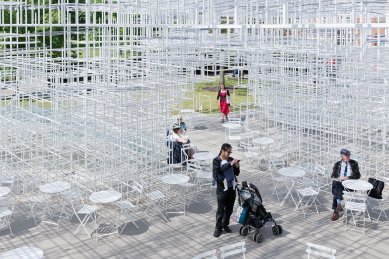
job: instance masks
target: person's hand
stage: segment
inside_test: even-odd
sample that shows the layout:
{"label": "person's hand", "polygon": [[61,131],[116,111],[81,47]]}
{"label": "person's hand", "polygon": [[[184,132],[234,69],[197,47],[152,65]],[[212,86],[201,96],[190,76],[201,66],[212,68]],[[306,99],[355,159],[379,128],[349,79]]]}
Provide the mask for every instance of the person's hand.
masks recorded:
{"label": "person's hand", "polygon": [[237,159],[233,159],[230,163],[231,163],[231,166],[234,166],[237,162],[238,164],[238,160]]}
{"label": "person's hand", "polygon": [[234,164],[235,167],[238,168],[239,168],[240,164],[240,162],[238,159]]}
{"label": "person's hand", "polygon": [[343,181],[347,179],[349,177],[341,176],[339,178],[340,181]]}

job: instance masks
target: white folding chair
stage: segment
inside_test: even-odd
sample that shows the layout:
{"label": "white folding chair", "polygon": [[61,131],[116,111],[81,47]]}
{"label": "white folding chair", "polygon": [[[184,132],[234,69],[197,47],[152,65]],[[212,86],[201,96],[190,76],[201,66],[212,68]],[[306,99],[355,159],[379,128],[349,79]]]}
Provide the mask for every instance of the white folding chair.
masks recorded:
{"label": "white folding chair", "polygon": [[367,209],[367,205],[366,201],[367,199],[367,195],[366,193],[354,192],[344,192],[343,196],[345,201],[344,212],[345,231],[347,231],[347,226],[348,218],[349,214],[353,220],[354,226],[356,227],[358,222],[362,221],[362,231],[364,234],[365,230],[365,227],[366,219],[371,220],[369,213]]}
{"label": "white folding chair", "polygon": [[11,225],[11,218],[13,213],[15,201],[15,198],[13,197],[0,197],[0,230],[3,229],[9,229],[11,237],[13,235]]}
{"label": "white folding chair", "polygon": [[298,198],[298,203],[297,201],[296,209],[301,208],[303,212],[304,218],[306,217],[306,210],[308,206],[310,206],[314,205],[316,210],[316,213],[319,213],[316,202],[320,190],[320,186],[319,182],[313,182],[312,185],[307,186],[303,188],[296,188],[295,190],[297,194]]}
{"label": "white folding chair", "polygon": [[139,203],[142,197],[143,193],[143,186],[138,183],[135,180],[131,186],[125,183],[124,184],[132,189],[127,193],[129,196],[127,200],[123,200],[116,202],[116,205],[119,209],[117,217],[117,224],[119,227],[119,222],[124,218],[125,223],[120,232],[118,230],[118,236],[122,234],[128,223],[133,223],[137,229],[138,228],[140,227],[136,224],[136,220],[138,220],[138,218],[135,213],[135,212],[139,207]]}
{"label": "white folding chair", "polygon": [[228,134],[227,135],[226,141],[233,144],[239,144],[242,138],[241,133],[241,129],[240,127],[238,128],[228,128],[227,131]]}
{"label": "white folding chair", "polygon": [[11,175],[7,175],[5,173],[4,175],[0,175],[0,185],[4,186],[8,186],[11,190],[13,186],[13,185],[15,182],[15,176]]}
{"label": "white folding chair", "polygon": [[336,255],[336,249],[333,249],[328,247],[307,242],[308,249],[307,247],[306,251],[308,256],[308,259],[309,259],[311,255],[332,259],[336,259],[335,253]]}
{"label": "white folding chair", "polygon": [[[39,207],[42,211],[43,212],[45,208],[47,200],[47,198],[41,191],[40,193],[39,187],[41,184],[41,178],[38,176],[32,176],[34,177],[29,177],[24,179],[22,185],[23,183],[23,195],[26,196],[30,208],[30,212],[33,218],[36,225],[37,225],[36,212],[37,208]],[[52,213],[49,210],[48,213]]]}
{"label": "white folding chair", "polygon": [[[381,179],[377,177],[375,178],[385,182],[385,184],[384,188],[382,192],[382,199],[379,199],[368,196],[368,200],[367,203],[369,207],[374,211],[372,212],[379,211],[378,217],[375,219],[374,217],[374,220],[379,221],[382,214],[383,215],[385,216],[387,220],[389,219],[388,216],[385,211],[389,201],[389,183],[388,179]],[[376,204],[377,206],[374,205]]]}
{"label": "white folding chair", "polygon": [[[91,237],[94,230],[98,229],[97,228],[96,224],[97,210],[97,206],[95,205],[90,205],[84,204],[83,199],[80,193],[75,192],[73,195],[70,195],[66,198],[68,198],[71,206],[72,212],[72,217],[74,214],[78,220],[80,224],[79,225],[75,231],[74,234],[75,236],[82,227],[86,233]],[[89,232],[86,225],[91,218],[93,222],[93,232]],[[82,214],[83,218],[81,219],[80,215],[81,216]]]}
{"label": "white folding chair", "polygon": [[250,143],[248,139],[244,138],[240,143],[240,148],[245,158],[243,161],[248,167],[249,168],[253,168],[253,166],[255,166],[258,161],[260,154],[256,148]]}
{"label": "white folding chair", "polygon": [[235,259],[237,254],[238,255],[241,254],[244,259],[246,250],[245,245],[245,241],[243,241],[237,243],[221,247],[220,246],[221,256],[222,259],[232,256],[234,256]]}
{"label": "white folding chair", "polygon": [[271,169],[270,172],[272,178],[273,188],[272,195],[275,193],[277,197],[278,201],[280,201],[279,190],[279,185],[284,186],[282,190],[286,193],[285,185],[288,180],[289,182],[289,179],[279,174],[277,169]]}
{"label": "white folding chair", "polygon": [[204,252],[193,257],[192,259],[217,259],[217,250],[215,249],[213,250],[209,250],[211,251]]}
{"label": "white folding chair", "polygon": [[196,194],[198,194],[204,191],[209,191],[210,196],[211,194],[212,178],[212,174],[211,169],[208,168],[203,166],[198,163],[191,163],[188,168],[189,172],[189,173],[193,173],[195,179],[196,189]]}
{"label": "white folding chair", "polygon": [[[159,190],[155,190],[155,191],[150,192],[145,195],[147,199],[147,203],[148,203],[145,213],[148,217],[150,219],[156,214],[162,215],[160,216],[167,221],[167,219],[163,212],[161,207],[165,204],[165,200],[166,196]],[[141,186],[139,183],[137,184]],[[148,213],[151,212],[150,214]]]}
{"label": "white folding chair", "polygon": [[[320,189],[323,190],[323,188],[332,186],[331,185],[332,181],[329,180],[331,179],[330,176],[332,175],[328,175],[329,171],[324,166],[317,164],[316,163],[312,172],[313,178],[313,180],[319,182],[320,184]],[[328,188],[328,191],[330,191],[330,188]]]}

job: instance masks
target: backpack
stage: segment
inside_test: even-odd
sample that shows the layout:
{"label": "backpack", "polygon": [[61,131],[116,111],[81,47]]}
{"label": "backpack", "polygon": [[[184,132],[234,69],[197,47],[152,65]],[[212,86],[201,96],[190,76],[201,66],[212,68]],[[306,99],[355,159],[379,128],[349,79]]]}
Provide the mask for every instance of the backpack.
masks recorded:
{"label": "backpack", "polygon": [[375,179],[376,178],[369,178],[368,181],[370,183],[373,185],[373,189],[371,189],[368,195],[373,198],[378,199],[382,199],[382,192],[384,188],[385,184],[383,181]]}

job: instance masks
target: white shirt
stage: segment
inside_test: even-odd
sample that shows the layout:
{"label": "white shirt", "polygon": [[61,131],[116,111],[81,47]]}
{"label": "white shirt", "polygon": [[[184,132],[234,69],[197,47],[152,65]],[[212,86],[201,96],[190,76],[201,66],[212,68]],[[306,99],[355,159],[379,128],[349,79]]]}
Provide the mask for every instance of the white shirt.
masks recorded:
{"label": "white shirt", "polygon": [[352,171],[351,166],[349,162],[342,161],[341,164],[341,168],[339,176],[344,176],[344,173],[346,165],[347,163],[347,175],[345,176],[350,176],[352,175]]}

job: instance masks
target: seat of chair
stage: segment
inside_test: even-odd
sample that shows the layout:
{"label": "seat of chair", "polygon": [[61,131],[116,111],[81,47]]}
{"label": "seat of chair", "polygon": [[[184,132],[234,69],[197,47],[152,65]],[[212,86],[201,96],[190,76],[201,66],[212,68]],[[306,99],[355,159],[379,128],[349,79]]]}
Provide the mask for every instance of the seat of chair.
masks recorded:
{"label": "seat of chair", "polygon": [[157,190],[158,191],[154,191],[150,193],[149,193],[146,195],[149,199],[153,201],[156,200],[160,199],[165,197],[165,196],[161,191]]}
{"label": "seat of chair", "polygon": [[120,209],[131,209],[137,207],[134,205],[129,201],[119,201],[118,200],[117,205]]}
{"label": "seat of chair", "polygon": [[367,207],[365,203],[361,202],[346,201],[345,204],[345,209],[348,210],[363,212],[366,211]]}
{"label": "seat of chair", "polygon": [[309,196],[316,195],[319,193],[311,187],[304,187],[306,188],[296,189],[296,193],[297,191],[300,195],[305,196]]}
{"label": "seat of chair", "polygon": [[42,194],[38,195],[35,195],[28,198],[29,201],[34,202],[44,202],[46,201],[46,197],[45,199],[44,195],[40,195]]}
{"label": "seat of chair", "polygon": [[15,176],[4,176],[1,180],[0,178],[0,183],[3,184],[13,184],[15,181]]}
{"label": "seat of chair", "polygon": [[231,140],[241,140],[241,136],[228,136],[228,139]]}
{"label": "seat of chair", "polygon": [[8,216],[12,214],[12,211],[9,209],[5,207],[0,207],[0,217],[4,217]]}
{"label": "seat of chair", "polygon": [[289,179],[285,177],[277,176],[272,178],[274,179],[273,180],[277,182],[284,182],[289,181]]}
{"label": "seat of chair", "polygon": [[79,214],[89,214],[95,212],[97,210],[97,206],[95,205],[84,205],[84,206],[76,212]]}
{"label": "seat of chair", "polygon": [[195,185],[195,184],[188,182],[184,182],[186,183],[179,184],[180,186],[187,187],[194,187]]}

